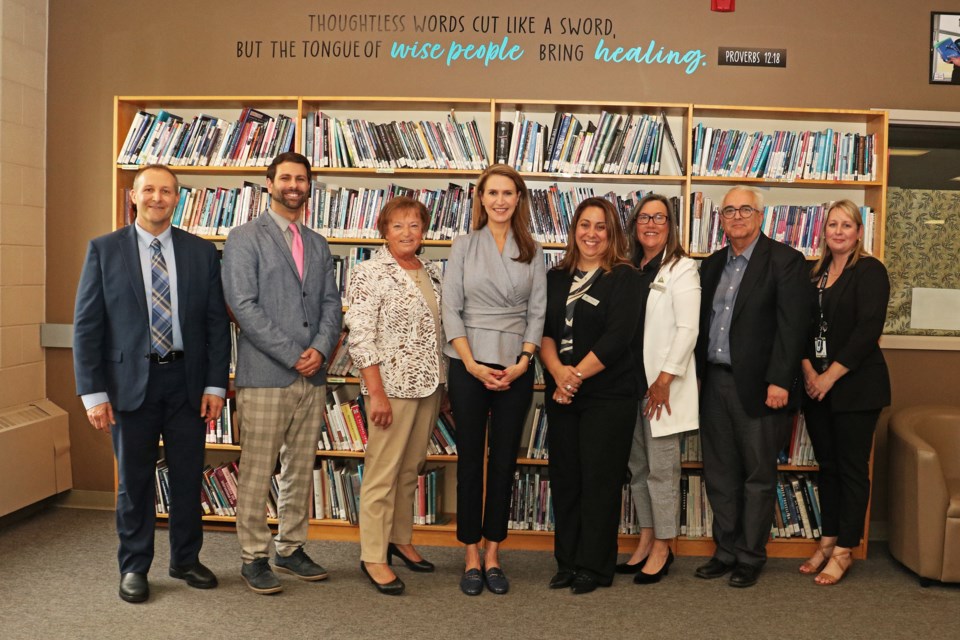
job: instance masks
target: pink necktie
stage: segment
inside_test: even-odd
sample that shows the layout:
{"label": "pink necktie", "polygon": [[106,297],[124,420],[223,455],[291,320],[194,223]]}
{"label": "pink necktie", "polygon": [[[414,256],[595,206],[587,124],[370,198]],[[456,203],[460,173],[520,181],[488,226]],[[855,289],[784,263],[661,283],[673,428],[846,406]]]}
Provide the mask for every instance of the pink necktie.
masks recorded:
{"label": "pink necktie", "polygon": [[301,279],[302,281],[303,275],[304,251],[301,237],[297,223],[291,223],[289,227],[293,234],[292,245],[292,252],[294,261]]}

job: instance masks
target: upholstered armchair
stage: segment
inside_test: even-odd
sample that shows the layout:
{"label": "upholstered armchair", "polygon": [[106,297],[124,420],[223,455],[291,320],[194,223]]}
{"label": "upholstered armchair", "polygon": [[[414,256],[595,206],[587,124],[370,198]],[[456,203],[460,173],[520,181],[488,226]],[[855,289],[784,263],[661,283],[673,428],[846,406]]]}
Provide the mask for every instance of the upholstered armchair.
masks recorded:
{"label": "upholstered armchair", "polygon": [[932,581],[960,582],[960,406],[916,406],[899,411],[891,417],[889,435],[889,547],[892,555],[920,577],[921,586],[928,586]]}

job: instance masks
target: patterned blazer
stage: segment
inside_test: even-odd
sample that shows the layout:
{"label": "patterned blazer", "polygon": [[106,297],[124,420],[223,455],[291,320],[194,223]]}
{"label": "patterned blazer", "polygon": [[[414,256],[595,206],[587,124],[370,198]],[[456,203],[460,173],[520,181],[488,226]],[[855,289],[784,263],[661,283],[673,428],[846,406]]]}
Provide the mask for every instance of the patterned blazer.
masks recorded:
{"label": "patterned blazer", "polygon": [[[360,369],[379,364],[384,389],[388,397],[403,398],[419,398],[428,396],[436,390],[440,380],[440,367],[445,365],[439,350],[444,341],[442,327],[438,335],[432,314],[418,287],[384,246],[369,259],[359,264],[354,270],[347,289],[349,307],[344,319],[348,329],[348,350],[355,364]],[[436,265],[420,260],[430,278],[439,311],[441,291],[441,273]],[[362,393],[367,394],[366,386],[361,384]]]}

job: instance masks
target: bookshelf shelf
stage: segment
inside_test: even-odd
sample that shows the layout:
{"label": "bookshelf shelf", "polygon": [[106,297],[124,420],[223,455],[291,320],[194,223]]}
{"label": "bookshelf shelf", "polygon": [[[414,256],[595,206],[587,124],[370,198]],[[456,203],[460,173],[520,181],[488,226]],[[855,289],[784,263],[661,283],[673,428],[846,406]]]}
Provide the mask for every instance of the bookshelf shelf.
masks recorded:
{"label": "bookshelf shelf", "polygon": [[[526,118],[552,130],[556,113],[569,113],[584,123],[597,123],[602,112],[625,116],[664,118],[675,140],[679,162],[667,145],[662,146],[660,174],[622,174],[566,171],[521,171],[531,188],[544,189],[556,183],[562,191],[584,186],[598,195],[612,193],[620,197],[644,187],[682,200],[680,237],[685,248],[690,249],[693,233],[691,210],[696,192],[717,201],[734,184],[747,184],[765,188],[767,205],[817,205],[843,197],[872,208],[876,215],[871,253],[882,260],[885,225],[888,115],[885,111],[690,104],[682,103],[471,98],[308,96],[117,96],[114,103],[112,221],[115,228],[126,224],[125,191],[131,188],[137,165],[115,163],[129,130],[139,111],[169,110],[185,119],[206,113],[225,120],[236,119],[242,109],[250,108],[291,118],[297,124],[292,149],[302,151],[307,140],[302,126],[310,115],[320,112],[336,119],[362,119],[378,125],[396,121],[445,122],[451,113],[460,124],[475,121],[482,153],[489,164],[495,160],[497,121],[513,122],[518,111]],[[693,129],[700,124],[713,128],[764,132],[833,130],[844,134],[875,135],[875,180],[834,180],[750,178],[694,175]],[[408,189],[446,189],[450,183],[465,188],[480,176],[480,168],[344,167],[314,166],[314,178],[333,189],[382,189],[392,183]],[[265,167],[197,166],[171,166],[196,189],[237,189],[245,182],[262,183]],[[415,541],[420,544],[456,545],[455,515],[449,513],[446,524],[415,527]],[[358,527],[339,520],[310,520],[310,537],[356,541]],[[552,532],[513,529],[505,544],[510,548],[551,549]],[[809,556],[816,542],[803,539],[772,539],[768,549],[771,556]],[[714,543],[708,538],[679,538],[674,546],[677,555],[711,555]],[[384,243],[380,238],[327,237],[335,252],[345,253],[349,247],[375,247]],[[206,527],[230,530],[235,519],[221,516],[205,516]],[[361,459],[363,452],[317,451],[318,458]],[[442,256],[451,240],[426,240],[424,246]],[[241,450],[238,445],[206,444],[207,451],[236,454]],[[817,467],[782,465],[780,471],[816,474]],[[637,536],[620,535],[621,551],[633,550]],[[456,456],[427,456],[431,463],[456,464]],[[518,464],[543,468],[548,461],[519,457]],[[354,377],[329,377],[328,384],[360,384]],[[219,244],[226,241],[225,233],[202,236]],[[545,249],[564,249],[565,243],[544,242]],[[702,469],[702,463],[682,463],[683,469]],[[866,541],[855,552],[855,557],[865,557]],[[709,254],[697,252],[693,257],[705,257]]]}

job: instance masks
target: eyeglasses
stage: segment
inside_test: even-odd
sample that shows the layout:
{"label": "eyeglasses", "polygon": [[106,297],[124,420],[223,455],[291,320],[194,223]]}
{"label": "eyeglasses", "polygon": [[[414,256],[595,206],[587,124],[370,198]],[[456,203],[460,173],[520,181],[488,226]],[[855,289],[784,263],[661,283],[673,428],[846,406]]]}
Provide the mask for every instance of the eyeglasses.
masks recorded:
{"label": "eyeglasses", "polygon": [[668,220],[667,214],[658,213],[653,215],[643,214],[638,214],[636,221],[637,224],[647,224],[652,220],[655,224],[660,225],[666,224]]}
{"label": "eyeglasses", "polygon": [[723,217],[728,218],[733,218],[738,211],[742,218],[748,218],[754,214],[759,212],[759,210],[749,205],[744,205],[739,207],[728,206],[723,208],[720,212]]}

